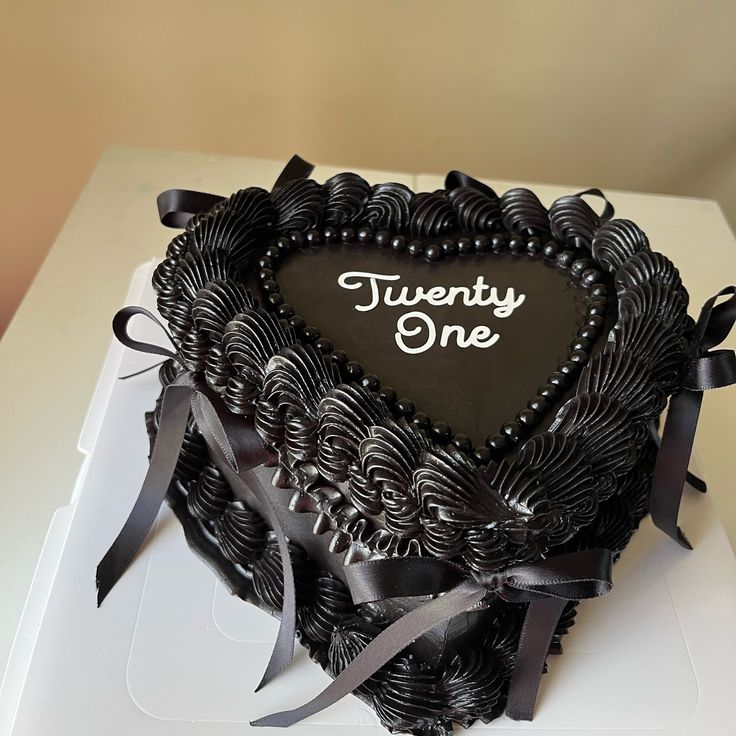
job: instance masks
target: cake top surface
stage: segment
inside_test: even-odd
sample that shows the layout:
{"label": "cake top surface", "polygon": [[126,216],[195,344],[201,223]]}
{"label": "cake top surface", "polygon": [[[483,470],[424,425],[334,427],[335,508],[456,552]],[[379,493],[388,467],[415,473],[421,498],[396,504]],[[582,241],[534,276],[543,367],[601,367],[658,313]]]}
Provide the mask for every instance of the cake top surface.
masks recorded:
{"label": "cake top surface", "polygon": [[411,401],[417,411],[446,424],[455,434],[469,437],[474,446],[482,446],[486,438],[500,431],[504,424],[514,420],[562,362],[568,360],[571,346],[585,322],[587,293],[567,275],[538,255],[487,252],[435,263],[390,249],[347,244],[326,248],[316,247],[300,250],[286,260],[277,275],[282,294],[309,325],[315,325],[367,373],[374,375],[397,393],[399,400]]}

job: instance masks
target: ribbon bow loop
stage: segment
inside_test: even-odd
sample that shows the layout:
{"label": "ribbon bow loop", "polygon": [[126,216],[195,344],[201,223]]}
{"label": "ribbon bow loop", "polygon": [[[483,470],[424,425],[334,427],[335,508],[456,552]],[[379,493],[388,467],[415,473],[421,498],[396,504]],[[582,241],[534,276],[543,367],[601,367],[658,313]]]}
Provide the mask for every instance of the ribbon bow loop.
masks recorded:
{"label": "ribbon bow loop", "polygon": [[530,602],[544,598],[556,598],[564,600],[579,600],[597,597],[610,593],[613,558],[610,550],[596,550],[594,554],[587,550],[553,557],[536,563],[518,564],[510,567],[500,574],[500,585],[494,592],[505,601],[519,603]]}
{"label": "ribbon bow loop", "polygon": [[[693,548],[678,524],[679,509],[702,402],[703,391],[736,384],[736,353],[732,350],[712,350],[725,340],[736,322],[736,286],[728,286],[706,301],[696,324],[690,350],[690,357],[683,369],[682,389],[672,397],[655,467],[650,500],[650,511],[654,524],[687,550]],[[717,302],[722,296],[731,296],[726,302]]]}
{"label": "ribbon bow loop", "polygon": [[[128,306],[119,310],[113,318],[112,327],[115,337],[125,346],[138,352],[158,355],[172,359],[184,367],[183,359],[172,337],[161,321],[151,311],[139,306]],[[173,347],[173,351],[168,348],[152,343],[140,341],[131,337],[128,330],[132,318],[139,315],[145,317],[159,327]]]}
{"label": "ribbon bow loop", "polygon": [[[705,302],[695,328],[694,341],[695,347],[702,351],[708,351],[720,344],[725,340],[736,321],[736,286],[732,285],[724,288]],[[719,297],[730,295],[729,299],[723,302],[717,303]]]}
{"label": "ribbon bow loop", "polygon": [[716,351],[709,351],[704,355],[691,359],[686,365],[683,373],[682,388],[691,391],[700,391],[725,387],[736,383],[736,353],[732,350],[718,350]]}
{"label": "ribbon bow loop", "polygon": [[[736,383],[736,353],[732,350],[712,350],[725,340],[736,321],[736,287],[732,286],[723,289],[705,302],[695,328],[691,350],[691,357],[685,366],[683,373],[682,388],[692,391],[700,391],[724,387]],[[719,297],[730,295],[729,299],[723,302],[717,303]]]}

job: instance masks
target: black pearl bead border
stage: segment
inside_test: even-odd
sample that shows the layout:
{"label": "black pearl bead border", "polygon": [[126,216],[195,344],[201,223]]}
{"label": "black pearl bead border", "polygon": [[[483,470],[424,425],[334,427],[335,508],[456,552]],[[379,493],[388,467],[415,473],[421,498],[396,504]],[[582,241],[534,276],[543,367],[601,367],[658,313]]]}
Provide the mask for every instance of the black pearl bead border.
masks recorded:
{"label": "black pearl bead border", "polygon": [[[395,418],[404,417],[426,432],[436,444],[445,445],[450,443],[481,466],[500,459],[531,433],[557,404],[587,362],[605,324],[609,291],[604,275],[591,258],[554,240],[544,243],[536,236],[511,235],[505,230],[490,234],[462,235],[437,239],[412,239],[383,230],[375,232],[367,227],[357,228],[328,226],[321,230],[293,231],[276,237],[257,261],[257,280],[263,304],[281,319],[286,320],[295,331],[300,342],[313,344],[324,357],[336,366],[345,381],[355,382],[378,395]],[[487,436],[484,446],[475,446],[467,435],[454,433],[447,421],[433,421],[408,398],[400,398],[394,388],[382,386],[376,373],[366,373],[361,363],[350,359],[346,352],[324,337],[318,327],[308,324],[283,297],[276,275],[278,268],[288,256],[301,249],[333,244],[385,247],[436,264],[447,258],[508,252],[515,256],[539,259],[567,274],[575,287],[586,289],[586,314],[568,348],[568,353],[515,418],[502,424],[498,432]]]}

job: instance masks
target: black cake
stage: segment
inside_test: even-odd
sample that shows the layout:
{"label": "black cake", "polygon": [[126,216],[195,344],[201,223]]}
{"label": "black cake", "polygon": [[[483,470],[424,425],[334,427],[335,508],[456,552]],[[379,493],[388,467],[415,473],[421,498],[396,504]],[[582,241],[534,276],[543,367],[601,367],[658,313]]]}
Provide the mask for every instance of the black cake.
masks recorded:
{"label": "black cake", "polygon": [[[302,173],[281,178],[273,189],[247,188],[226,199],[205,200],[208,209],[181,205],[175,219],[182,226],[152,278],[160,314],[167,323],[177,354],[159,368],[163,387],[189,382],[215,407],[227,431],[247,431],[259,439],[263,455],[246,482],[234,482],[194,415],[189,417],[167,499],[182,524],[190,545],[234,593],[278,616],[284,604],[283,558],[264,503],[264,489],[287,541],[296,590],[296,631],[314,661],[335,678],[387,627],[430,599],[397,589],[392,597],[355,604],[345,570],[363,561],[432,558],[451,561],[462,574],[476,577],[588,550],[607,550],[617,558],[647,513],[658,444],[652,427],[680,382],[694,327],[678,271],[633,222],[613,218],[609,203],[601,215],[584,199],[598,190],[559,198],[547,209],[531,191],[516,188],[501,195],[458,171],[449,174],[444,190],[416,194],[397,183],[371,185],[354,173],[340,173],[320,185]],[[362,681],[355,693],[372,707],[388,730],[442,734],[458,724],[492,720],[504,711],[528,603],[490,592],[480,604],[432,628]],[[576,614],[576,600],[566,602],[547,650],[556,653]],[[153,449],[161,416],[161,399],[145,419]]]}

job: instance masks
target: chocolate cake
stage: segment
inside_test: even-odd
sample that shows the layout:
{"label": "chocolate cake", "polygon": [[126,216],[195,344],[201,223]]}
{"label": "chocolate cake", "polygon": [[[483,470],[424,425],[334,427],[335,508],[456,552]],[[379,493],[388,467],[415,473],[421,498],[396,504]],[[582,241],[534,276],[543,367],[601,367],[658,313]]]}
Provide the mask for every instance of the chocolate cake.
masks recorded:
{"label": "chocolate cake", "polygon": [[[123,310],[116,318],[115,331],[127,345],[169,357],[158,370],[164,392],[146,418],[153,462],[136,509],[97,572],[101,600],[133,557],[165,492],[190,544],[233,593],[283,619],[279,641],[264,682],[288,664],[294,631],[315,662],[336,679],[334,691],[302,710],[261,721],[257,725],[287,725],[354,690],[389,730],[436,735],[508,712],[514,718],[529,718],[545,656],[561,651],[561,639],[575,621],[577,599],[604,594],[610,587],[609,564],[620,554],[648,511],[659,441],[654,427],[671,394],[679,392],[694,358],[711,348],[687,313],[688,296],[676,268],[632,221],[613,218],[613,208],[597,189],[559,198],[547,209],[529,189],[497,192],[460,172],[449,173],[442,191],[415,193],[397,182],[371,185],[355,173],[341,173],[320,184],[308,177],[311,168],[295,157],[271,190],[251,187],[224,198],[177,190],[163,194],[159,202],[163,222],[180,228],[152,278],[160,315],[167,322],[174,351],[132,341],[126,324],[140,309]],[[585,198],[602,201],[600,214]]]}

